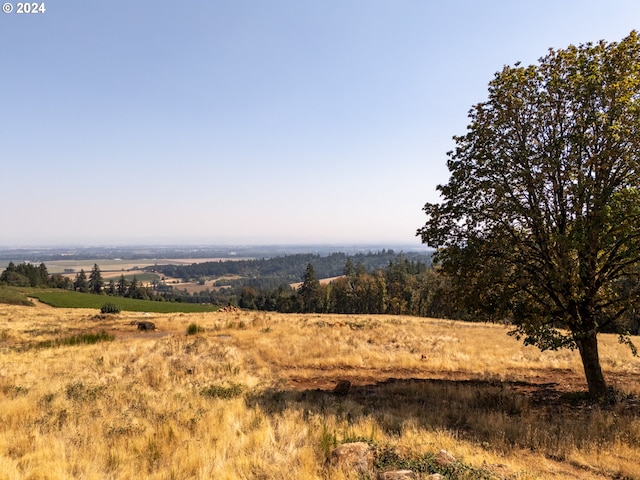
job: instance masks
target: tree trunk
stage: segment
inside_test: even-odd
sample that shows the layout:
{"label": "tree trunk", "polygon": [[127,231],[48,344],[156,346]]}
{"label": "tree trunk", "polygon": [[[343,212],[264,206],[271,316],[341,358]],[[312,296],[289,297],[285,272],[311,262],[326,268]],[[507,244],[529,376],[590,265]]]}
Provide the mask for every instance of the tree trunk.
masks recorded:
{"label": "tree trunk", "polygon": [[584,334],[577,342],[588,386],[590,396],[594,399],[603,399],[607,394],[607,386],[602,371],[599,358],[598,346],[596,332],[592,330]]}

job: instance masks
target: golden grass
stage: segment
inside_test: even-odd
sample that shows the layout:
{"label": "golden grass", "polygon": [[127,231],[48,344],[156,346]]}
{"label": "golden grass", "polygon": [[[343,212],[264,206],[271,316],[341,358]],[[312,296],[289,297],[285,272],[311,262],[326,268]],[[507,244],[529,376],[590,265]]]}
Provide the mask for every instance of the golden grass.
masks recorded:
{"label": "golden grass", "polygon": [[[0,305],[0,479],[210,479],[345,479],[358,477],[324,466],[328,451],[336,442],[362,437],[411,458],[446,448],[467,464],[496,471],[496,478],[532,479],[619,478],[640,479],[640,422],[634,396],[610,408],[588,405],[572,392],[585,390],[579,356],[571,351],[542,353],[509,337],[504,326],[391,316],[286,315],[256,312],[147,315],[127,312],[116,316],[99,316],[96,311]],[[601,338],[602,363],[607,378],[626,394],[640,394],[640,364],[614,336]],[[117,336],[115,341],[90,345],[27,349],[23,346],[85,332],[104,330]],[[336,397],[330,391],[342,377],[354,384],[347,397]],[[131,321],[153,320],[159,332],[139,332]],[[185,335],[192,322],[205,329],[202,334]]]}

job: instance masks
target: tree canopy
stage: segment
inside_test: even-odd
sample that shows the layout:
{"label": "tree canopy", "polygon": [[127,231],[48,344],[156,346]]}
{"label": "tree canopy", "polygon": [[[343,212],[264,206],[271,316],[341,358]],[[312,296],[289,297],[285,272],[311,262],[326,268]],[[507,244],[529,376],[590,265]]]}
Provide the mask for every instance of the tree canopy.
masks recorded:
{"label": "tree canopy", "polygon": [[317,310],[320,303],[319,293],[320,295],[320,283],[316,276],[315,270],[312,263],[309,263],[306,268],[302,278],[304,282],[299,286],[298,291],[302,299],[305,312],[313,312]]}
{"label": "tree canopy", "polygon": [[99,266],[95,263],[89,276],[88,285],[89,291],[92,293],[101,294],[104,284],[104,282]]}
{"label": "tree canopy", "polygon": [[624,324],[640,304],[638,282],[640,250],[640,41],[635,31],[619,42],[589,43],[551,51],[534,66],[505,66],[489,84],[487,100],[472,107],[469,113],[470,122],[465,135],[454,137],[456,148],[448,153],[449,183],[437,187],[443,201],[425,204],[426,224],[417,231],[424,243],[437,249],[436,258],[470,316],[511,321],[515,326],[514,335],[542,349],[577,348],[581,355],[590,394],[601,398],[608,390],[600,367],[597,333],[616,330],[633,349]]}

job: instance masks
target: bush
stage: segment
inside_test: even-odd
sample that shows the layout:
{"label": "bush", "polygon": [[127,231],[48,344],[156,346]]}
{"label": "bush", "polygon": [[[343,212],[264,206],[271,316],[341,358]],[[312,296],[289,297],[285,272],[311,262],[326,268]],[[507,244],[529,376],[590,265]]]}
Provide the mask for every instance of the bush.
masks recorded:
{"label": "bush", "polygon": [[242,386],[234,383],[228,386],[218,385],[211,385],[201,390],[201,395],[210,398],[216,398],[229,399],[237,397],[242,394],[243,390]]}
{"label": "bush", "polygon": [[100,310],[102,314],[117,314],[121,312],[121,309],[119,305],[110,302],[103,305]]}
{"label": "bush", "polygon": [[188,326],[187,331],[187,335],[194,335],[199,333],[204,332],[204,328],[194,323],[192,323]]}

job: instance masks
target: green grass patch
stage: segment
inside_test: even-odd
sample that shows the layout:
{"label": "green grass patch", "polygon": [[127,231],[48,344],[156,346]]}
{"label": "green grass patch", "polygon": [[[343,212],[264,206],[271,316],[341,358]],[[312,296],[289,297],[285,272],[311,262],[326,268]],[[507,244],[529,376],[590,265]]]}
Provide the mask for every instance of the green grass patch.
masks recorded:
{"label": "green grass patch", "polygon": [[86,333],[55,339],[42,341],[35,343],[21,345],[20,350],[40,349],[61,347],[62,346],[75,346],[96,344],[102,342],[113,341],[115,336],[104,331],[96,333]]}
{"label": "green grass patch", "polygon": [[0,286],[0,303],[7,304],[18,305],[33,306],[33,304],[27,297],[23,289],[18,287],[4,286]]}
{"label": "green grass patch", "polygon": [[62,290],[50,289],[40,290],[34,289],[29,294],[42,302],[54,307],[61,308],[86,308],[101,309],[105,302],[110,301],[116,302],[122,311],[148,312],[161,313],[176,313],[211,312],[217,310],[217,307],[210,305],[193,304],[174,302],[163,302],[147,300],[140,300],[122,297],[115,297]]}

